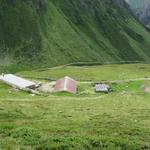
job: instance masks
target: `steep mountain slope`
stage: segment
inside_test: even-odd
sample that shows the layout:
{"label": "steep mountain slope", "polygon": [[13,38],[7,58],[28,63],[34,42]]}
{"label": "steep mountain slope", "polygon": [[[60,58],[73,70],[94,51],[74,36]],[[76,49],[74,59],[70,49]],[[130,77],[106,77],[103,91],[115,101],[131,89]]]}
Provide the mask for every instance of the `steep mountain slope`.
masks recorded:
{"label": "steep mountain slope", "polygon": [[110,62],[131,61],[143,61],[150,62],[150,33],[132,17],[125,2],[122,0],[70,0],[25,0],[7,0],[0,2],[0,61],[1,65],[21,64],[38,67],[39,66],[53,66],[73,62],[81,62],[85,61],[106,63]]}
{"label": "steep mountain slope", "polygon": [[150,28],[150,1],[148,0],[127,0],[127,1],[131,7],[131,8],[135,14],[139,19],[142,23],[143,23],[148,27]]}

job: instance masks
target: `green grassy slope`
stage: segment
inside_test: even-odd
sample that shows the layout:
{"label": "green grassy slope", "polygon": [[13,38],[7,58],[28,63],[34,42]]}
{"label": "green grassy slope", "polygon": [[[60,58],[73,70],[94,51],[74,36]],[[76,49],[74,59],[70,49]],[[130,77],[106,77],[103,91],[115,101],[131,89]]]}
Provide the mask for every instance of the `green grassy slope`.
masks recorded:
{"label": "green grassy slope", "polygon": [[54,0],[45,1],[43,0],[36,1],[10,0],[5,1],[0,1],[0,52],[1,54],[0,59],[1,65],[24,64],[35,66],[52,66],[74,62],[88,61],[95,62],[95,61],[104,63],[108,62],[131,61],[144,61],[149,62],[150,58],[150,54],[149,50],[150,46],[150,36],[149,32],[134,19],[130,14],[126,5],[123,2],[119,5],[114,1],[95,0],[91,2],[90,0],[60,0],[62,1]]}

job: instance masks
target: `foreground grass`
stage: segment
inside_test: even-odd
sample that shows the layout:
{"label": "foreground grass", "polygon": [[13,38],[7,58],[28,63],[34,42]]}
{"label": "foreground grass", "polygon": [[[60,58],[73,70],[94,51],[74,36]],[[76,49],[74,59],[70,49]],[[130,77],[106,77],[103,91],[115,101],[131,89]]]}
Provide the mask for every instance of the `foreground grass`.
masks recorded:
{"label": "foreground grass", "polygon": [[[149,85],[149,81],[134,81],[134,82],[115,84],[112,85],[113,92],[109,94],[99,94],[87,93],[83,90],[85,86],[80,85],[80,91],[84,93],[75,96],[69,95],[65,95],[35,96],[22,92],[14,90],[0,82],[0,149],[5,150],[9,149],[14,150],[18,149],[31,150],[29,149],[44,150],[55,149],[61,150],[72,149],[76,150],[80,149],[95,150],[99,149],[110,150],[146,150],[150,149],[150,94],[143,92],[143,85]],[[148,70],[148,66],[136,75],[140,77],[147,75],[149,76]],[[106,67],[104,66],[97,66],[97,67],[85,68],[92,69],[95,73],[98,67]],[[128,77],[133,77],[136,67],[133,72],[131,69]],[[97,73],[95,79],[101,79],[101,73]],[[92,91],[89,84],[85,84],[87,90]],[[28,75],[34,76],[35,70]],[[63,75],[63,70],[60,68],[61,75]],[[56,76],[60,69],[56,69]],[[86,80],[91,77],[85,75]],[[26,75],[24,71],[20,74]],[[79,68],[77,72],[80,72],[81,68]],[[73,67],[72,70],[77,69],[77,68]],[[122,67],[125,73],[124,67]],[[38,72],[42,74],[42,71]],[[43,75],[49,75],[43,73]],[[120,70],[122,71],[120,65]],[[85,70],[84,66],[83,70]]]}
{"label": "foreground grass", "polygon": [[149,149],[150,145],[149,140],[150,142],[150,96],[142,94],[140,95],[135,95],[131,93],[127,93],[123,94],[119,93],[120,94],[112,94],[100,97],[87,98],[59,97],[53,97],[51,96],[46,98],[42,97],[28,98],[18,98],[12,99],[13,98],[0,99],[0,149],[15,149],[19,148],[30,149],[34,149],[38,148],[45,149],[83,149],[81,148],[94,149],[102,148],[105,149]]}

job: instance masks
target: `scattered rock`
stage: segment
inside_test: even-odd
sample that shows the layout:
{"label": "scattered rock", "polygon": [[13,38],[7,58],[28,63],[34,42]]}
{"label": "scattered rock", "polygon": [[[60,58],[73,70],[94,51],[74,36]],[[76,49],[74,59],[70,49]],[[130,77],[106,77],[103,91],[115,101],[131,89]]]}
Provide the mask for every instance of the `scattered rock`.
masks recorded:
{"label": "scattered rock", "polygon": [[30,95],[34,97],[35,95],[36,94],[32,94]]}
{"label": "scattered rock", "polygon": [[145,87],[144,91],[147,93],[150,93],[150,87]]}

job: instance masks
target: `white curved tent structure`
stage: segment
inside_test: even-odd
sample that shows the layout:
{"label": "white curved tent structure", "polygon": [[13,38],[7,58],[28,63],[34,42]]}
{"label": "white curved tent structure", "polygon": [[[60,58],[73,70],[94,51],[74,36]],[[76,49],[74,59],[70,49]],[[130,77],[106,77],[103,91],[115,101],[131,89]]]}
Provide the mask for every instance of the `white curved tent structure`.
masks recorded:
{"label": "white curved tent structure", "polygon": [[10,74],[5,74],[7,75],[0,75],[0,80],[5,83],[11,86],[19,89],[23,89],[28,88],[35,89],[38,85],[35,83],[30,81],[14,75]]}

